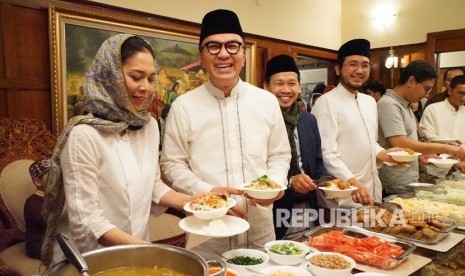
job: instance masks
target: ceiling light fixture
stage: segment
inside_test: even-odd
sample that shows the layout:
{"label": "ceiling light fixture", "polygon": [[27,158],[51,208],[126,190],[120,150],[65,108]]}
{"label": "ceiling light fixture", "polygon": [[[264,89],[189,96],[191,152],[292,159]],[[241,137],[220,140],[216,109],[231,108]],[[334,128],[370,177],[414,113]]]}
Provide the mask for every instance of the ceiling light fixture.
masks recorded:
{"label": "ceiling light fixture", "polygon": [[397,68],[398,66],[398,57],[397,57],[395,52],[392,46],[388,52],[388,55],[385,62],[385,67],[389,69]]}

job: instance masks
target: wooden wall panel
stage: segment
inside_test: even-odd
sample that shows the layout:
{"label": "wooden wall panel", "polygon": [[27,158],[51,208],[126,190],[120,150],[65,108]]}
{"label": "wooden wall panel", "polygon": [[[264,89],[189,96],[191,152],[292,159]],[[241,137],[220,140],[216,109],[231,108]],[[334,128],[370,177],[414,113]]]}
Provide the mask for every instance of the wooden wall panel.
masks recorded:
{"label": "wooden wall panel", "polygon": [[8,116],[7,109],[8,108],[7,104],[6,95],[6,91],[4,89],[0,89],[0,117],[6,117]]}
{"label": "wooden wall panel", "polygon": [[39,12],[33,9],[24,9],[14,8],[12,15],[15,33],[20,35],[14,35],[14,42],[8,42],[14,44],[17,48],[15,59],[16,61],[16,78],[22,79],[26,75],[28,80],[43,81],[41,82],[49,83],[50,75],[50,70],[44,70],[44,68],[49,68],[49,56],[48,27],[48,17],[45,11]]}
{"label": "wooden wall panel", "polygon": [[401,70],[400,62],[400,58],[404,58],[405,66],[410,62],[414,60],[424,60],[426,57],[426,43],[421,43],[417,44],[414,44],[398,46],[394,47],[395,52],[399,59],[399,66],[392,71],[384,66],[390,48],[382,48],[372,49],[371,54],[371,61],[373,65],[373,69],[371,73],[370,80],[377,80],[383,83],[386,88],[391,88],[396,85],[399,79],[400,74]]}
{"label": "wooden wall panel", "polygon": [[48,129],[51,129],[51,101],[48,32],[48,14],[47,9],[32,8],[4,3],[0,3],[0,20],[1,24],[0,31],[1,52],[0,65],[0,116],[19,119],[24,118],[35,118],[43,120],[46,124]]}
{"label": "wooden wall panel", "polygon": [[51,130],[51,104],[50,95],[48,91],[34,90],[13,90],[7,92],[8,112],[8,117],[17,119],[26,118],[30,118],[39,119],[45,122],[47,126],[47,129]]}

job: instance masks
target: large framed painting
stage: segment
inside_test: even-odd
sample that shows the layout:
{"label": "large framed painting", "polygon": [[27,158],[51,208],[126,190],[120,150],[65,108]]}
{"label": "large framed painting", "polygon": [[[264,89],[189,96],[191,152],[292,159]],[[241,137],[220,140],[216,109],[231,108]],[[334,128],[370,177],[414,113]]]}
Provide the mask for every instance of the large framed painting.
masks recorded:
{"label": "large framed painting", "polygon": [[[150,107],[150,111],[157,120],[162,114],[164,107],[172,103],[178,96],[191,90],[206,81],[208,77],[201,67],[198,52],[198,41],[200,26],[196,24],[163,18],[142,16],[126,12],[68,3],[54,3],[49,5],[50,42],[52,85],[53,129],[55,134],[59,134],[70,117],[84,113],[83,102],[84,98],[82,85],[85,73],[103,41],[113,35],[120,33],[129,33],[142,36],[152,45],[157,54],[157,80],[156,95]],[[247,63],[240,75],[242,79],[256,85],[255,67],[256,43],[252,41],[246,41]]]}

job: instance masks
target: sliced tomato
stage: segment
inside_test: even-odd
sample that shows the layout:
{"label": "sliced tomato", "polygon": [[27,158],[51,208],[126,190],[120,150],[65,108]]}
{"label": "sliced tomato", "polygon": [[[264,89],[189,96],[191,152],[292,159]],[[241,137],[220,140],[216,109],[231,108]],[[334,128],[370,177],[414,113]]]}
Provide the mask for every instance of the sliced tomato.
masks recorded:
{"label": "sliced tomato", "polygon": [[309,239],[309,243],[311,246],[324,251],[331,251],[340,253],[348,256],[352,258],[357,262],[383,268],[390,268],[394,260],[390,258],[396,258],[405,251],[399,246],[385,241],[375,236],[373,236],[361,239],[344,235],[341,231],[335,230]]}

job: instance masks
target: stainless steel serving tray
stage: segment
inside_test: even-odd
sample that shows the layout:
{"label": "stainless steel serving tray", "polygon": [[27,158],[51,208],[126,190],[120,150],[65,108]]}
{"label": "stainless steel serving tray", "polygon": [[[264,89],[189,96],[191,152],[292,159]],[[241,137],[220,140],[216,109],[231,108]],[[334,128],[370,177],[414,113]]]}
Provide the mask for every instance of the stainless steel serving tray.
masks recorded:
{"label": "stainless steel serving tray", "polygon": [[[340,231],[346,236],[358,238],[365,238],[375,236],[380,238],[392,244],[399,246],[403,249],[403,253],[395,258],[379,256],[374,252],[365,252],[354,250],[350,251],[363,255],[364,260],[354,260],[358,263],[389,270],[394,269],[407,259],[407,257],[416,249],[416,245],[410,242],[390,236],[384,234],[376,233],[352,226],[346,227],[340,227],[336,226],[330,227],[322,227],[320,226],[303,234],[310,244],[311,239],[323,234],[325,234],[336,230]],[[373,262],[369,260],[378,260]]]}
{"label": "stainless steel serving tray", "polygon": [[457,227],[461,229],[465,229],[465,206],[461,206],[456,204],[443,202],[420,198],[415,197],[414,194],[406,193],[408,194],[402,194],[389,196],[384,198],[384,202],[389,202],[398,198],[406,200],[402,205],[398,202],[402,207],[403,210],[409,212],[421,212],[438,217],[442,217],[452,219],[455,223]]}
{"label": "stainless steel serving tray", "polygon": [[[417,233],[422,227],[418,227],[416,231],[411,233],[406,232],[405,227],[398,225],[397,232],[394,233],[389,231],[394,231],[394,227],[386,227],[382,229],[377,229],[374,227],[364,227],[362,228],[368,231],[384,234],[401,239],[424,244],[436,244],[448,236],[452,230],[456,228],[454,220],[448,218],[442,217],[431,217],[431,215],[416,212],[414,213],[406,211],[402,211],[402,216],[413,216],[416,218],[423,218],[444,224],[445,226],[437,231],[436,230],[437,236],[433,238],[422,238],[424,235],[421,233]],[[377,209],[371,205],[370,207],[363,207],[359,209],[357,213],[363,212],[368,216],[376,214],[375,212],[370,212],[370,209]],[[414,234],[419,234],[417,236]]]}

